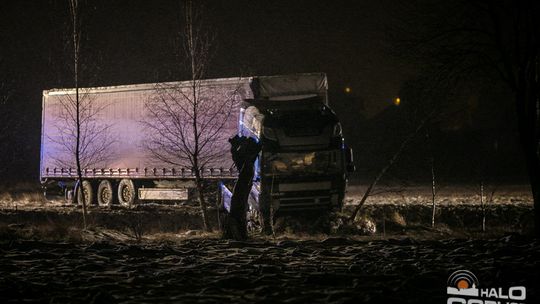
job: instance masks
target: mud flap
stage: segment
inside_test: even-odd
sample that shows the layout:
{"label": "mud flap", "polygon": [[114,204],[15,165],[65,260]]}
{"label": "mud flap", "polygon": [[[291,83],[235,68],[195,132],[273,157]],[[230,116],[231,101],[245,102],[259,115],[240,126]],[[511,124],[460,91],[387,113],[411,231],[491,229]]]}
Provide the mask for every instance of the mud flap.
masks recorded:
{"label": "mud flap", "polygon": [[216,208],[217,212],[217,218],[219,230],[223,233],[225,232],[225,224],[230,211],[232,193],[223,182],[219,182],[218,185],[217,198],[216,200],[217,204]]}
{"label": "mud flap", "polygon": [[219,184],[220,201],[219,199],[219,207],[223,209],[227,212],[229,213],[230,212],[231,204],[232,193],[221,181]]}

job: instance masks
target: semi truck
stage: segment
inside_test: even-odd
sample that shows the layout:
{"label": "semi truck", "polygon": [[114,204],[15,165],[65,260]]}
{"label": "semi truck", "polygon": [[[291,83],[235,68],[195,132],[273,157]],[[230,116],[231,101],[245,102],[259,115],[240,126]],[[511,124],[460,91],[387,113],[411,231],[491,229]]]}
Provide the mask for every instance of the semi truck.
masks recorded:
{"label": "semi truck", "polygon": [[[186,81],[101,87],[79,89],[80,119],[80,154],[83,183],[78,182],[75,158],[76,129],[74,108],[75,89],[52,89],[43,91],[40,172],[40,180],[47,196],[60,195],[69,203],[78,203],[83,192],[89,204],[109,205],[114,204],[129,206],[145,201],[186,200],[193,186],[196,173],[204,180],[219,183],[220,202],[224,209],[230,208],[230,185],[239,173],[233,164],[228,139],[236,135],[252,137],[263,145],[256,162],[256,172],[249,202],[249,213],[268,218],[270,212],[300,212],[304,210],[329,210],[342,208],[348,173],[353,170],[352,151],[345,146],[341,126],[337,117],[329,106],[327,77],[323,72],[293,75],[240,77],[202,80],[197,82]],[[154,101],[160,101],[167,106],[167,100],[180,111],[191,102],[190,94],[199,95],[200,101],[209,105],[198,109],[206,113],[213,111],[212,121],[223,120],[211,141],[211,156],[196,172],[191,164],[185,160],[171,161],[162,156],[161,151],[174,150],[175,139],[168,138],[169,146],[153,146],[169,127],[182,128],[190,123],[181,116],[168,118],[152,107]],[[178,136],[178,140],[189,146],[190,136]]]}
{"label": "semi truck", "polygon": [[[282,214],[314,212],[318,215],[324,215],[342,208],[349,173],[355,171],[352,150],[345,145],[340,121],[328,104],[328,87],[326,74],[304,74],[293,76],[276,76],[256,78],[252,79],[251,86],[254,90],[253,98],[245,98],[240,106],[238,135],[251,138],[262,144],[262,148],[255,162],[255,174],[251,191],[248,200],[247,222],[249,229],[270,232],[272,228],[272,219]],[[225,183],[220,183],[220,200],[224,210],[229,211],[231,207],[232,189]]]}

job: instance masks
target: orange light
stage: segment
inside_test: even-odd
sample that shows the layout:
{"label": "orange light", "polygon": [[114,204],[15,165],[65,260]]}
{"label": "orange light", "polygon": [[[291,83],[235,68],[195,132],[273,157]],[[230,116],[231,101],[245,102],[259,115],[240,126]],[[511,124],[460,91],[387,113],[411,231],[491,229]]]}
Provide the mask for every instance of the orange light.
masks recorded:
{"label": "orange light", "polygon": [[346,91],[344,92],[348,94],[352,92],[350,91],[352,91],[350,87],[345,87],[344,91]]}
{"label": "orange light", "polygon": [[395,98],[393,102],[395,106],[399,106],[401,102],[400,98],[398,97],[396,98]]}

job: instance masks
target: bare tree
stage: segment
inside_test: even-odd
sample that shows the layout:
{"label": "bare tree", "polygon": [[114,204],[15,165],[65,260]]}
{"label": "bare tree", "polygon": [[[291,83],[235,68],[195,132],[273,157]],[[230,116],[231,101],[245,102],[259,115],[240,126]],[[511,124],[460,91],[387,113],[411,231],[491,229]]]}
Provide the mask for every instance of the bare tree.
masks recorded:
{"label": "bare tree", "polygon": [[190,168],[194,176],[201,213],[205,230],[211,230],[207,212],[207,201],[204,191],[204,180],[201,174],[204,168],[218,167],[222,166],[218,162],[223,149],[216,149],[218,145],[224,142],[232,134],[225,134],[221,131],[228,122],[233,111],[239,99],[240,80],[235,89],[204,85],[203,80],[210,63],[213,38],[202,22],[201,9],[194,7],[191,0],[184,3],[184,26],[180,36],[183,40],[182,53],[187,62],[190,80],[185,82],[157,84],[155,90],[157,94],[145,104],[150,117],[144,124],[152,139],[146,145],[149,152],[158,160],[171,165]]}
{"label": "bare tree", "polygon": [[[80,11],[79,0],[69,0],[70,13],[72,24],[72,36],[73,58],[73,72],[75,91],[74,105],[75,109],[73,114],[75,119],[75,146],[74,153],[77,173],[79,186],[79,192],[83,183],[83,177],[81,167],[80,149],[81,143],[81,119],[80,114],[81,112],[79,90],[79,74],[81,33],[80,28],[80,18],[79,20]],[[86,196],[81,194],[82,199],[83,213],[83,226],[85,230],[87,227],[87,215]]]}
{"label": "bare tree", "polygon": [[435,166],[435,162],[436,158],[435,153],[433,146],[433,133],[426,127],[426,141],[428,142],[429,156],[429,164],[431,176],[431,201],[432,205],[431,224],[432,229],[435,227],[436,207],[437,181],[438,182],[436,174]]}
{"label": "bare tree", "polygon": [[435,164],[435,158],[433,155],[430,160],[431,172],[432,182],[431,186],[432,200],[432,211],[431,222],[431,226],[433,229],[435,225],[436,205],[436,185]]}
{"label": "bare tree", "polygon": [[498,158],[497,149],[493,150],[490,149],[485,146],[480,146],[476,149],[482,156],[482,160],[478,165],[476,169],[477,171],[477,181],[479,181],[480,187],[480,204],[482,215],[482,232],[486,232],[486,220],[488,213],[488,208],[493,202],[494,196],[501,183],[501,181],[497,179],[502,175],[496,170],[495,171],[489,169],[495,168],[497,169]]}
{"label": "bare tree", "polygon": [[[463,105],[449,87],[444,87],[439,84],[434,84],[430,74],[423,77],[412,79],[405,83],[401,91],[401,101],[400,105],[406,118],[403,122],[405,124],[401,128],[408,131],[400,145],[389,151],[393,153],[387,162],[380,170],[369,185],[360,201],[349,218],[350,221],[354,220],[358,212],[370,196],[381,191],[374,191],[378,184],[409,150],[415,153],[426,153],[429,163],[432,214],[431,215],[431,227],[435,225],[436,205],[437,183],[440,183],[436,177],[435,159],[442,156],[436,154],[434,141],[440,136],[440,132],[436,132],[440,124],[455,119],[456,113],[462,111]],[[449,106],[450,100],[454,102]],[[421,134],[426,134],[426,136],[421,136]]]}
{"label": "bare tree", "polygon": [[484,181],[481,181],[480,186],[480,199],[482,215],[482,232],[486,232],[486,225],[487,211],[488,205],[492,205],[494,198],[494,196],[497,190],[497,185],[492,185],[491,192],[490,190],[486,196],[485,191],[486,186],[484,182]]}
{"label": "bare tree", "polygon": [[348,221],[353,221],[358,213],[378,184],[392,167],[394,167],[409,147],[411,145],[415,143],[422,130],[426,129],[426,132],[444,116],[447,115],[447,110],[442,111],[441,105],[443,98],[441,92],[432,90],[434,87],[424,85],[426,80],[423,78],[410,81],[403,86],[401,99],[402,101],[401,106],[405,112],[407,117],[407,126],[399,126],[409,131],[402,140],[399,146],[390,151],[393,153],[387,162],[380,170],[368,186],[360,201],[351,214]]}
{"label": "bare tree", "polygon": [[360,201],[353,211],[348,220],[350,222],[354,221],[358,213],[367,200],[370,195],[379,182],[385,175],[389,169],[393,167],[402,155],[405,150],[409,145],[416,137],[420,131],[424,128],[426,124],[432,117],[434,113],[429,113],[423,120],[419,122],[415,129],[402,141],[400,145],[386,164],[378,173],[369,185],[365,192]]}
{"label": "bare tree", "polygon": [[540,3],[536,1],[512,1],[508,0],[494,1],[475,0],[471,1],[419,1],[408,1],[400,11],[400,16],[407,16],[408,20],[402,20],[400,27],[409,31],[395,31],[396,41],[404,42],[403,46],[397,48],[402,54],[415,59],[436,70],[438,79],[447,85],[466,82],[475,77],[480,77],[484,80],[497,81],[506,86],[513,95],[520,142],[524,152],[534,201],[536,233],[540,236],[540,156],[539,152],[540,138],[540,64]]}

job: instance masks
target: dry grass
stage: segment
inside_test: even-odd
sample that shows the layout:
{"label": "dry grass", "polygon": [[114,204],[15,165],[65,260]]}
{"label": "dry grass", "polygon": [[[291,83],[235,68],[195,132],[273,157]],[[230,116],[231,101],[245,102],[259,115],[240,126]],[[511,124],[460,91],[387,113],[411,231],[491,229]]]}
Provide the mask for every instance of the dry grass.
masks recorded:
{"label": "dry grass", "polygon": [[16,208],[19,206],[24,205],[45,206],[48,202],[43,195],[42,190],[39,184],[29,183],[21,183],[6,187],[0,187],[0,206],[3,208]]}
{"label": "dry grass", "polygon": [[[474,237],[495,236],[510,232],[529,233],[533,227],[532,214],[532,206],[528,201],[528,194],[516,190],[501,192],[499,203],[487,205],[487,233],[481,233],[481,208],[473,202],[477,196],[471,195],[466,203],[460,202],[465,196],[461,193],[453,195],[443,196],[437,209],[436,226],[433,230],[430,226],[431,207],[420,195],[401,198],[396,194],[384,194],[362,207],[353,224],[347,224],[345,220],[349,215],[354,205],[346,205],[342,213],[322,220],[313,218],[299,219],[292,217],[280,218],[275,226],[276,235],[270,237],[262,236],[252,237],[271,240],[290,239],[323,239],[327,237],[382,238],[394,236],[429,237],[449,237],[453,236]],[[110,208],[91,206],[89,210],[89,229],[83,232],[81,209],[76,206],[67,206],[60,202],[53,203],[45,201],[39,187],[34,184],[23,184],[8,188],[0,188],[0,239],[34,239],[70,241],[74,242],[107,240],[124,242],[173,241],[195,238],[215,238],[220,236],[218,232],[208,234],[201,231],[202,225],[197,206],[185,205],[180,206],[151,204],[142,205],[130,210],[117,206]],[[217,224],[214,209],[210,212],[212,223]]]}
{"label": "dry grass", "polygon": [[[374,192],[366,201],[366,205],[377,204],[404,204],[427,205],[431,204],[431,189],[428,184],[421,186],[410,186],[406,187],[394,186],[380,186]],[[437,194],[437,205],[446,205],[467,204],[469,205],[480,204],[480,189],[479,185],[442,185]],[[533,200],[530,186],[526,184],[518,185],[498,185],[495,190],[491,204],[507,204],[511,203],[532,204]],[[366,185],[349,185],[347,192],[346,205],[356,205],[364,193]],[[493,190],[493,186],[487,185],[486,192]]]}
{"label": "dry grass", "polygon": [[75,227],[70,227],[63,225],[52,224],[48,225],[44,225],[16,224],[12,224],[0,223],[0,239],[7,240],[16,240],[20,239],[29,240],[53,241],[79,242],[83,241],[81,230]]}

